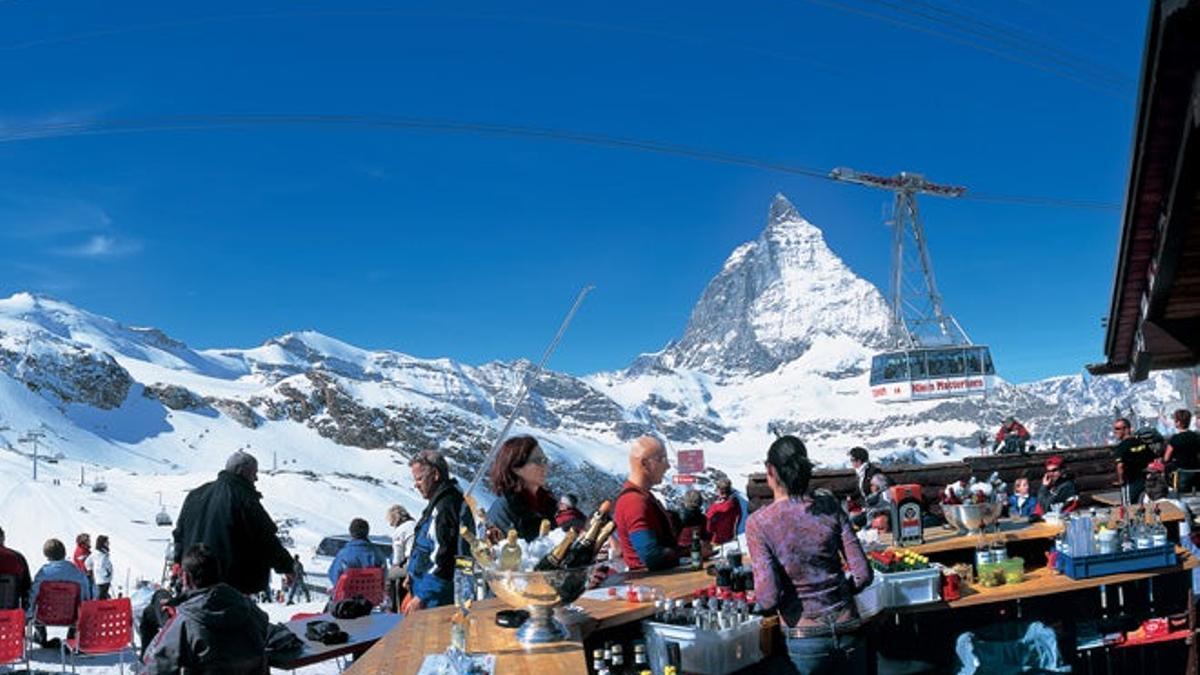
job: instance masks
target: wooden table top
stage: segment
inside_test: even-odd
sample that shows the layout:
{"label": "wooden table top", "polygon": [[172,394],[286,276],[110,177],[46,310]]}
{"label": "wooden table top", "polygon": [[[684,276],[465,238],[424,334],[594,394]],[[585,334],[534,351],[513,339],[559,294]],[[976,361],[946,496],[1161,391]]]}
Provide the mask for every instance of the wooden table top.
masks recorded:
{"label": "wooden table top", "polygon": [[[957,550],[974,549],[978,541],[978,537],[938,526],[924,529],[925,543],[906,547],[924,555]],[[1037,539],[1053,539],[1062,529],[1062,525],[1043,522],[1031,523],[1024,519],[1003,519],[998,522],[999,526],[999,534],[1007,543]],[[1183,520],[1183,512],[1170,503],[1159,503],[1161,516],[1164,523],[1176,522]],[[891,534],[880,535],[880,542],[886,545],[892,545]],[[988,533],[989,542],[994,540],[997,535]]]}
{"label": "wooden table top", "polygon": [[947,602],[943,601],[896,609],[901,612],[917,612],[964,608],[1074,591],[1101,586],[1148,579],[1156,576],[1190,570],[1200,566],[1200,561],[1190,555],[1180,547],[1176,547],[1179,563],[1171,567],[1082,579],[1073,579],[1063,574],[1056,573],[1043,566],[1026,572],[1024,581],[1018,584],[1006,584],[994,587],[984,587],[976,583],[964,588],[961,599]]}
{"label": "wooden table top", "polygon": [[[633,603],[622,600],[595,600],[581,598],[574,604],[584,612],[571,612],[562,619],[572,635],[567,640],[526,648],[515,640],[515,630],[498,627],[495,622],[496,611],[507,608],[500,600],[492,599],[475,604],[468,618],[467,648],[470,652],[496,654],[496,673],[523,675],[587,675],[587,661],[583,642],[592,632],[641,620],[654,613],[653,603]],[[452,606],[414,612],[355,662],[348,672],[355,675],[398,674],[417,674],[426,654],[442,653],[449,644],[451,618],[456,611]],[[628,582],[660,588],[667,598],[683,598],[712,583],[714,579],[704,571],[689,570],[645,575]]]}

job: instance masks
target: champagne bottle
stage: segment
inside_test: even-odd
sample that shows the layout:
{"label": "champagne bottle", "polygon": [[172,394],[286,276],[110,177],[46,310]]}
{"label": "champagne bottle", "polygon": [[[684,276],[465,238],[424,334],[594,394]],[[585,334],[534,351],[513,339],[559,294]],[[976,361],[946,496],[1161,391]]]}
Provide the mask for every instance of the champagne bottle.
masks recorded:
{"label": "champagne bottle", "polygon": [[567,553],[562,567],[571,568],[581,567],[589,565],[595,560],[598,550],[611,535],[616,525],[610,521],[601,526],[597,532],[588,532],[575,541]]}
{"label": "champagne bottle", "polygon": [[510,571],[516,571],[520,569],[523,557],[523,553],[518,542],[518,532],[511,528],[508,532],[506,541],[501,548],[499,557],[500,569]]}
{"label": "champagne bottle", "polygon": [[539,534],[528,546],[528,553],[529,557],[536,561],[541,559],[552,549],[554,545],[549,537],[551,529],[551,522],[547,519],[543,519],[540,524]]}
{"label": "champagne bottle", "polygon": [[568,529],[563,540],[541,559],[535,566],[535,570],[540,571],[547,571],[561,568],[565,558],[570,548],[575,541],[578,535],[574,529]]}
{"label": "champagne bottle", "polygon": [[690,560],[692,569],[700,569],[703,563],[701,539],[699,529],[692,530],[692,535],[690,556]]}
{"label": "champagne bottle", "polygon": [[493,564],[494,560],[491,548],[486,542],[477,538],[467,526],[460,526],[460,535],[468,545],[469,549],[477,562],[484,567],[489,567]]}

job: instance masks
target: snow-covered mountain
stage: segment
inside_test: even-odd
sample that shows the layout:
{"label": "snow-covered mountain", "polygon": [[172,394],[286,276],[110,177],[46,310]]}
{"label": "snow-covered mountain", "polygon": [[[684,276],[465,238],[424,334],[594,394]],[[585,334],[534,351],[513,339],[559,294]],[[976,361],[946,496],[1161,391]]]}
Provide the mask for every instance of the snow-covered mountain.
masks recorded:
{"label": "snow-covered mountain", "polygon": [[[364,515],[380,531],[386,506],[397,501],[415,512],[422,506],[409,481],[406,457],[425,447],[445,450],[458,476],[471,477],[509,412],[520,380],[532,366],[528,362],[469,364],[363,349],[312,331],[289,333],[252,348],[196,350],[156,329],[131,327],[51,298],[21,293],[0,301],[0,518],[11,542],[33,553],[47,536],[72,537],[75,531],[107,532],[132,575],[158,576],[165,530],[152,525],[159,495],[173,515],[185,490],[211,478],[231,451],[248,448],[264,467],[260,487],[271,514],[287,524],[298,549],[310,548],[324,534],[343,531],[350,518]],[[884,406],[871,400],[867,386],[869,358],[887,338],[888,310],[882,295],[829,250],[820,229],[803,218],[783,196],[776,196],[760,236],[736,249],[703,292],[680,339],[651,354],[640,356],[626,370],[582,377],[548,371],[535,382],[516,429],[536,434],[553,460],[552,488],[582,494],[586,506],[613,492],[625,470],[625,447],[637,435],[660,430],[675,448],[704,447],[710,466],[741,481],[762,464],[770,421],[805,438],[816,461],[844,465],[846,448],[862,443],[879,456],[925,461],[956,457],[977,450],[977,434],[992,431],[1010,413],[1027,423],[1041,446],[1101,443],[1114,409],[1154,421],[1179,404],[1171,373],[1133,387],[1123,378],[1058,377],[1022,386],[1003,384],[987,398]],[[40,451],[59,459],[41,465],[38,483],[28,481],[32,443],[21,441],[31,429],[44,431]],[[97,479],[108,483],[107,494],[88,489]]]}
{"label": "snow-covered mountain", "polygon": [[861,347],[881,347],[886,339],[890,313],[884,298],[873,285],[857,276],[829,249],[820,230],[803,218],[783,195],[777,195],[770,206],[767,225],[758,238],[735,249],[718,274],[709,283],[692,313],[682,339],[668,347],[657,360],[663,368],[696,370],[725,378],[763,375],[800,358],[819,340],[847,340]]}

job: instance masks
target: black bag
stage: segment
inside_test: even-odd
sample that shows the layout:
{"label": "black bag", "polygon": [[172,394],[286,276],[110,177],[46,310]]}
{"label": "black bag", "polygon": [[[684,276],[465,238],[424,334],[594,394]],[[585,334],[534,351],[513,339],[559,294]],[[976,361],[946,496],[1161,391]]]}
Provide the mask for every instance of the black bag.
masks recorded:
{"label": "black bag", "polygon": [[304,642],[283,624],[278,623],[269,625],[267,634],[266,651],[268,663],[273,666],[291,661],[302,653],[304,648]]}
{"label": "black bag", "polygon": [[349,639],[349,635],[339,627],[337,623],[331,621],[321,620],[316,620],[307,622],[305,633],[308,640],[314,642],[319,642],[325,645],[345,644]]}
{"label": "black bag", "polygon": [[345,599],[330,603],[327,612],[340,619],[353,619],[368,615],[372,612],[373,608],[372,603],[361,596],[353,596],[355,597]]}

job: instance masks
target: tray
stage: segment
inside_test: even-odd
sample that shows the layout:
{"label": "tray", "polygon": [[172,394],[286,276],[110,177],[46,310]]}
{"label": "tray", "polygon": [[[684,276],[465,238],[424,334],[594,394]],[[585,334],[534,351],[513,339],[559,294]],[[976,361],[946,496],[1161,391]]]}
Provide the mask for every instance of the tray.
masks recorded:
{"label": "tray", "polygon": [[1178,564],[1174,544],[1164,546],[1107,554],[1084,556],[1076,558],[1060,552],[1057,557],[1056,568],[1067,576],[1073,579],[1080,579],[1146,570],[1173,566]]}

